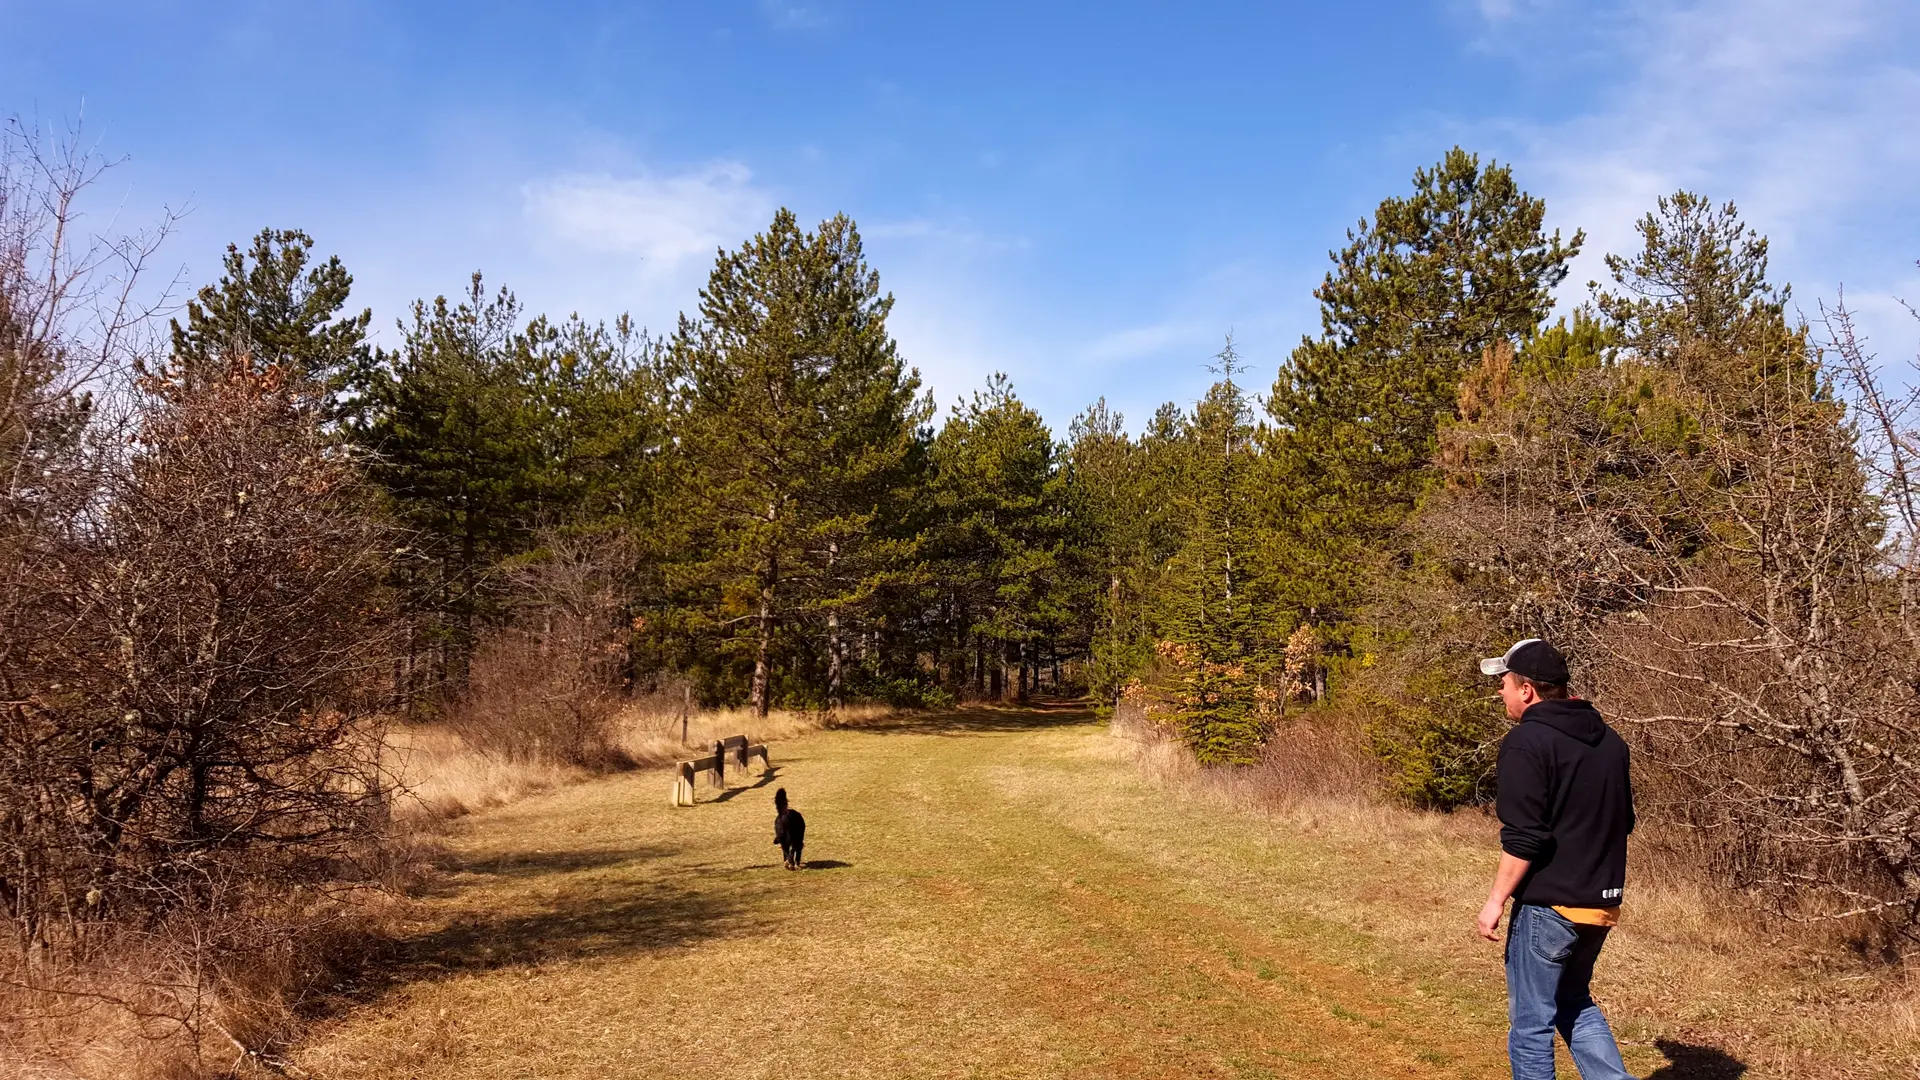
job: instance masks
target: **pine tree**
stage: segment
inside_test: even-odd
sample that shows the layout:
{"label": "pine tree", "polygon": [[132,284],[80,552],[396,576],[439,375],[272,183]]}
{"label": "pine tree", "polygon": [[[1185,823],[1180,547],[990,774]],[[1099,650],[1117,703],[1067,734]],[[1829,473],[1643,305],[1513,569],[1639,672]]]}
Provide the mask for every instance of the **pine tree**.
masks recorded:
{"label": "pine tree", "polygon": [[587,323],[576,315],[558,324],[539,316],[513,337],[510,370],[524,379],[538,448],[532,512],[544,527],[573,531],[598,531],[613,528],[652,529],[669,464],[666,375],[660,349],[624,315],[611,326]]}
{"label": "pine tree", "polygon": [[791,211],[782,209],[768,229],[734,252],[722,252],[701,296],[699,320],[683,319],[668,349],[678,401],[673,424],[687,484],[679,508],[700,538],[701,556],[681,569],[683,576],[708,585],[719,607],[714,623],[723,631],[745,625],[749,634],[725,633],[728,643],[746,647],[752,656],[751,705],[763,715],[771,705],[779,628],[815,615],[822,621],[830,683],[845,658],[843,614],[871,594],[873,564],[864,548],[882,536],[880,513],[912,473],[922,441],[926,406],[918,397],[918,374],[904,365],[885,326],[893,298],[880,292],[878,275],[866,266],[857,227],[842,215],[822,223],[817,232],[803,233]]}
{"label": "pine tree", "polygon": [[1111,705],[1127,681],[1146,663],[1152,652],[1141,611],[1142,575],[1152,563],[1149,538],[1157,519],[1165,515],[1165,503],[1150,496],[1144,453],[1125,432],[1123,416],[1109,409],[1103,397],[1070,424],[1065,461],[1070,536],[1067,552],[1074,592],[1070,601],[1083,632],[1074,643],[1090,657],[1089,688],[1099,706]]}
{"label": "pine tree", "polygon": [[256,366],[278,366],[296,383],[310,383],[322,397],[323,414],[330,422],[345,419],[358,409],[357,392],[369,375],[373,357],[365,339],[372,310],[342,317],[353,281],[337,256],[312,265],[313,239],[301,230],[262,229],[246,252],[230,244],[223,259],[224,274],[217,283],[203,287],[186,306],[187,325],[173,320],[170,378],[191,385],[225,377],[228,356],[247,355]]}
{"label": "pine tree", "polygon": [[[1643,247],[1631,258],[1610,254],[1606,261],[1614,288],[1596,291],[1596,305],[1615,342],[1634,358],[1703,384],[1725,381],[1738,393],[1748,384],[1783,371],[1804,375],[1803,392],[1817,393],[1805,330],[1790,325],[1786,313],[1791,287],[1773,287],[1767,280],[1768,240],[1742,223],[1732,202],[1717,207],[1699,194],[1681,191],[1659,200],[1656,209],[1636,223]],[[1732,356],[1746,366],[1738,370],[1724,369]]]}
{"label": "pine tree", "polygon": [[416,301],[398,352],[383,355],[369,383],[369,418],[360,435],[372,455],[371,472],[390,494],[396,514],[420,535],[407,585],[413,611],[426,616],[425,638],[414,645],[436,650],[440,664],[434,678],[462,683],[479,624],[498,603],[489,593],[491,570],[506,558],[530,548],[544,475],[540,426],[525,349],[517,337],[520,303],[504,288],[489,299],[476,272],[465,296],[455,304],[440,296],[431,305]]}
{"label": "pine tree", "polygon": [[1264,735],[1271,695],[1263,694],[1263,677],[1271,673],[1273,648],[1256,633],[1254,583],[1259,578],[1254,561],[1263,458],[1257,453],[1251,403],[1235,379],[1245,370],[1230,337],[1213,368],[1221,377],[1196,407],[1184,430],[1185,466],[1174,500],[1174,509],[1187,528],[1183,543],[1170,561],[1162,598],[1163,652],[1176,669],[1171,694],[1183,735],[1203,764],[1250,763]]}
{"label": "pine tree", "polygon": [[1017,397],[1007,376],[998,373],[956,409],[933,442],[933,495],[936,518],[928,554],[943,585],[942,600],[955,676],[971,656],[974,692],[998,699],[1012,693],[1025,696],[1043,648],[1063,629],[1069,617],[1062,559],[1066,536],[1065,485],[1057,464],[1057,449],[1042,418]]}
{"label": "pine tree", "polygon": [[1311,621],[1339,623],[1352,618],[1364,594],[1364,574],[1393,543],[1393,533],[1430,481],[1436,429],[1455,408],[1459,380],[1496,340],[1524,338],[1538,326],[1584,237],[1543,234],[1544,203],[1517,188],[1509,169],[1454,148],[1435,168],[1416,171],[1412,196],[1381,201],[1372,221],[1362,220],[1320,287],[1323,335],[1303,341],[1280,371],[1267,407],[1273,422],[1268,444],[1277,469],[1276,528],[1283,542],[1274,559],[1285,573],[1277,588],[1287,606]]}

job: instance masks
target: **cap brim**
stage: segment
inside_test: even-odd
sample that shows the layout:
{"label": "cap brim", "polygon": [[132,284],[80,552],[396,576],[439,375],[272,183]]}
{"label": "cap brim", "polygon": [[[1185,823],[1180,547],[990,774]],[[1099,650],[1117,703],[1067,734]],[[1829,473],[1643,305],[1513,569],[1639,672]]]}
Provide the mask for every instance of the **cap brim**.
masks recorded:
{"label": "cap brim", "polygon": [[1505,657],[1493,657],[1480,660],[1479,667],[1483,674],[1489,676],[1503,676],[1509,669],[1505,662]]}

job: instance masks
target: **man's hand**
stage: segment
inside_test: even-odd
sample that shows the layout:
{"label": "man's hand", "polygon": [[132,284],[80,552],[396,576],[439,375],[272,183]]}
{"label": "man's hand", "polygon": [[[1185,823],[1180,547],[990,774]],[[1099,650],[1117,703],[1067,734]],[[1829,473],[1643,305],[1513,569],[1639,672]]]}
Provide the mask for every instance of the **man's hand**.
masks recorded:
{"label": "man's hand", "polygon": [[1505,908],[1505,899],[1489,899],[1480,912],[1477,922],[1477,932],[1483,938],[1490,941],[1500,941],[1498,928]]}
{"label": "man's hand", "polygon": [[1495,880],[1486,903],[1482,909],[1477,922],[1477,933],[1488,941],[1499,941],[1498,927],[1507,901],[1512,895],[1530,867],[1530,861],[1503,851],[1496,871]]}

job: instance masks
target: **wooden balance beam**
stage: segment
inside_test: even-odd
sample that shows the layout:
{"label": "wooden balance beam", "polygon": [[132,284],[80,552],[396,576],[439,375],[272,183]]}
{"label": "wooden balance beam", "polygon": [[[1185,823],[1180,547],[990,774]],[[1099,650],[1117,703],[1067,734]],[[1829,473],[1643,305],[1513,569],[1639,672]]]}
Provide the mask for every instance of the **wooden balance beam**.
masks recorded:
{"label": "wooden balance beam", "polygon": [[711,773],[713,785],[725,789],[727,768],[730,762],[744,772],[753,759],[759,758],[762,773],[771,769],[768,748],[763,744],[753,744],[742,734],[714,742],[713,754],[704,757],[678,761],[675,766],[675,781],[670,804],[677,807],[696,805],[695,781],[700,773]]}

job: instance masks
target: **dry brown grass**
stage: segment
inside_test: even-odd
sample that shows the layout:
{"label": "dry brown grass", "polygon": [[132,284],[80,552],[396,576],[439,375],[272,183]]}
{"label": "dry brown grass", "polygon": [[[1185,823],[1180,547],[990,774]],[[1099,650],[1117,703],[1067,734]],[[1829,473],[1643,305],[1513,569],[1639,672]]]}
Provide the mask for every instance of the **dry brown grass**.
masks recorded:
{"label": "dry brown grass", "polygon": [[[1625,1039],[1724,1049],[1749,1067],[1748,1076],[1837,1077],[1910,1075],[1920,1067],[1920,989],[1900,966],[1859,949],[1858,927],[1827,921],[1797,921],[1770,911],[1759,901],[1717,884],[1686,837],[1652,826],[1635,833],[1631,857],[1631,903],[1601,965],[1599,995]],[[1463,969],[1489,963],[1488,951],[1467,932],[1498,858],[1497,820],[1487,808],[1448,813],[1410,809],[1380,797],[1376,786],[1327,783],[1326,776],[1352,775],[1357,765],[1334,732],[1293,744],[1256,767],[1202,770],[1177,742],[1132,731],[1112,749],[1158,785],[1228,813],[1266,820],[1276,832],[1312,839],[1329,856],[1303,898],[1313,911],[1416,946]],[[1435,920],[1431,899],[1443,897],[1457,910],[1452,920]],[[1314,751],[1325,753],[1325,769],[1314,768]],[[1678,1067],[1662,1079],[1695,1075]]]}
{"label": "dry brown grass", "polygon": [[281,1054],[304,1033],[311,996],[348,975],[371,944],[394,935],[409,903],[394,893],[360,890],[349,896],[324,896],[299,888],[282,903],[257,903],[238,913],[177,913],[156,926],[119,928],[88,960],[41,958],[31,968],[15,965],[0,973],[0,1077],[17,1080],[205,1080],[269,1076],[282,1066]]}
{"label": "dry brown grass", "polygon": [[[1169,747],[1114,738],[1079,715],[1043,710],[967,709],[853,731],[805,733],[774,753],[779,779],[810,818],[809,856],[828,872],[783,873],[768,841],[770,781],[685,810],[666,806],[663,773],[632,773],[574,785],[454,824],[448,835],[452,876],[427,900],[395,966],[349,993],[338,1016],[296,1059],[329,1080],[487,1076],[946,1077],[1481,1077],[1503,1074],[1505,1021],[1498,949],[1470,933],[1496,851],[1490,816],[1414,812],[1371,800],[1296,792],[1279,804],[1262,794],[1257,770],[1199,772]],[[1732,1078],[1815,1078],[1912,1076],[1920,1055],[1912,995],[1864,967],[1790,939],[1765,939],[1715,897],[1645,881],[1608,953],[1597,989],[1621,1031],[1631,1069],[1664,1080]]]}
{"label": "dry brown grass", "polygon": [[[194,941],[215,935],[211,925],[175,926],[132,936],[102,951],[107,959],[89,968],[71,966],[36,981],[62,989],[58,994],[0,984],[0,1076],[8,1080],[188,1080],[201,1077],[270,1075],[241,1046],[264,1050],[269,1059],[303,1030],[303,1002],[314,990],[364,975],[366,959],[403,934],[412,904],[399,896],[359,890],[347,904],[311,904],[299,912],[254,912],[248,921],[260,944],[235,960],[230,951],[196,956]],[[597,774],[584,766],[476,750],[448,725],[394,725],[387,734],[386,770],[404,790],[395,812],[402,827],[385,856],[401,869],[434,854],[417,838],[459,818],[590,779]],[[778,711],[762,719],[743,709],[701,712],[690,716],[683,745],[678,707],[644,702],[623,707],[610,726],[616,761],[626,768],[658,766],[701,753],[715,740],[739,733],[773,745],[823,728],[861,726],[899,715],[897,709],[852,705],[832,715]],[[231,926],[216,936],[233,937]]]}
{"label": "dry brown grass", "polygon": [[1425,992],[1381,961],[1393,955],[1240,885],[1274,864],[1271,854],[1242,862],[1244,822],[1169,806],[1128,767],[1086,753],[1102,737],[1082,713],[972,708],[862,731],[814,732],[774,755],[779,779],[809,816],[809,872],[782,872],[769,843],[769,784],[685,810],[666,806],[661,774],[629,774],[565,788],[457,824],[450,834],[452,880],[428,905],[399,966],[355,995],[297,1059],[302,1068],[337,1080],[537,1075],[544,1077],[1068,1077],[1283,1076],[1296,1080],[1364,1075],[1448,1078],[1488,1075],[1496,1060],[1483,993]]}

